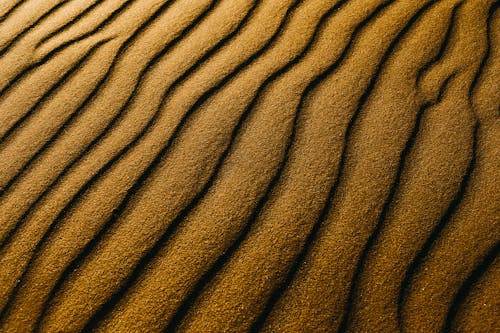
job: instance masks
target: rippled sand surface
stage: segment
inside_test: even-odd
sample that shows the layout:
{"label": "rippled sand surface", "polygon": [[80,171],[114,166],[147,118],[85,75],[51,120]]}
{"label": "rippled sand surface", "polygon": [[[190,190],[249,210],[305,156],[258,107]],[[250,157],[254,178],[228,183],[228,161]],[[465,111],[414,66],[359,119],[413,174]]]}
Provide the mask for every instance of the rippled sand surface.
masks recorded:
{"label": "rippled sand surface", "polygon": [[500,34],[500,0],[0,0],[0,332],[434,332],[500,332]]}

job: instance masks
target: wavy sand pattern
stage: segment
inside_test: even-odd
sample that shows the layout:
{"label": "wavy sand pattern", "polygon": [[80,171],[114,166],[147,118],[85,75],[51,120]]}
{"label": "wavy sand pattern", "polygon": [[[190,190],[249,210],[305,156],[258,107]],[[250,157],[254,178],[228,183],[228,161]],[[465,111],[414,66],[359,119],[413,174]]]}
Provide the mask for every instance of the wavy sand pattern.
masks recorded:
{"label": "wavy sand pattern", "polygon": [[0,332],[8,332],[422,332],[500,332],[500,176],[500,0],[2,0],[0,4]]}

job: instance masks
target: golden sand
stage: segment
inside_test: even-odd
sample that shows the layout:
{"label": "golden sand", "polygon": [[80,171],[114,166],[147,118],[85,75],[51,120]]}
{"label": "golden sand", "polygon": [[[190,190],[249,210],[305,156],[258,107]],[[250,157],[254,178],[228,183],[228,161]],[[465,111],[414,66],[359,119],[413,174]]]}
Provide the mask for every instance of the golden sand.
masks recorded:
{"label": "golden sand", "polygon": [[172,332],[500,332],[500,263],[498,257],[500,234],[500,0],[4,0],[0,2],[0,332]]}

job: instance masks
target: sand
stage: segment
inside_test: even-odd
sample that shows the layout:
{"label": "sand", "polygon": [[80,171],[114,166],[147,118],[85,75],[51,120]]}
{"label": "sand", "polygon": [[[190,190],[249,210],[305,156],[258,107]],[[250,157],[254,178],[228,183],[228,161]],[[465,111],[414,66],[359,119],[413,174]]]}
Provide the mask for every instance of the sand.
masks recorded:
{"label": "sand", "polygon": [[493,332],[500,331],[500,179],[500,1],[487,0],[5,0],[0,2],[0,332]]}

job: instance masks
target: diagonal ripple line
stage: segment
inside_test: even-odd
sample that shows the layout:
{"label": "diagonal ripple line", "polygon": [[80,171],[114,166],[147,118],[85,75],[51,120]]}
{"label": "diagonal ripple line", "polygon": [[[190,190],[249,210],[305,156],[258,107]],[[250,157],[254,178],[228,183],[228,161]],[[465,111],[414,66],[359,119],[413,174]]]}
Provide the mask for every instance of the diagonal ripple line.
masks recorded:
{"label": "diagonal ripple line", "polygon": [[[391,54],[399,43],[424,14],[430,10],[438,2],[434,1],[430,1],[420,8],[417,12],[408,22],[392,42],[384,55],[383,60],[379,65],[377,72],[372,78],[370,85],[365,94],[360,101],[358,109],[355,115],[357,117],[367,100],[369,95],[376,84],[379,78],[382,68],[388,60]],[[381,227],[381,223],[377,223],[375,227],[375,232],[371,234],[366,244],[357,265],[352,279],[347,301],[345,306],[345,310],[339,327],[338,332],[347,332],[354,299],[354,286],[357,276],[359,276],[361,268],[359,262],[363,261],[367,254],[366,250],[366,246],[370,246],[378,233],[377,230]],[[349,140],[349,136],[346,136],[346,143],[342,153],[341,164],[342,168],[340,170],[336,182],[336,186],[343,172],[346,148]],[[416,125],[419,126],[419,117],[423,116],[423,111],[428,107],[427,105],[422,107],[416,120]],[[390,200],[387,200],[384,204],[382,214],[382,218],[384,218],[384,210],[389,208],[390,204]],[[394,183],[390,190],[389,197],[393,196],[392,192],[396,190]],[[406,147],[411,148],[412,142],[410,136],[409,146],[407,141]],[[400,163],[398,173],[402,172]],[[402,153],[403,159],[405,156],[404,149]],[[352,126],[348,126],[349,133]],[[440,93],[444,92],[444,87]],[[418,127],[413,129],[418,131]]]}
{"label": "diagonal ripple line", "polygon": [[488,252],[482,260],[468,276],[455,295],[452,301],[441,331],[442,333],[451,332],[461,306],[473,290],[473,289],[480,280],[489,270],[494,264],[500,252],[500,241],[497,241],[493,247]]}
{"label": "diagonal ripple line", "polygon": [[[200,19],[205,16],[215,3],[211,3],[211,5],[194,21],[175,38],[170,42],[153,57],[139,74],[139,78],[135,84],[132,92],[129,96],[117,115],[114,117],[98,137],[92,141],[89,145],[70,165],[71,167],[83,158],[85,154],[93,148],[101,139],[117,122],[123,118],[124,112],[134,99],[137,92],[146,75],[153,66],[174,46],[190,31],[191,31]],[[72,114],[63,124],[58,131],[54,134],[47,141],[22,167],[16,174],[3,188],[0,188],[0,196],[8,190],[43,152],[55,142],[55,141],[71,123],[75,122],[76,117],[81,113],[77,111]],[[0,141],[5,140],[11,132],[36,111],[39,104],[37,103],[28,113],[19,119],[3,137]],[[89,99],[88,97],[83,104],[79,106],[77,110],[82,111]],[[51,89],[42,97],[45,98],[54,91]],[[59,81],[56,85],[60,85]]]}
{"label": "diagonal ripple line", "polygon": [[[367,241],[356,266],[356,269],[351,284],[348,297],[348,309],[340,327],[348,325],[355,295],[356,294],[363,267],[372,248],[383,228],[387,215],[397,193],[398,188],[407,160],[408,156],[413,148],[417,137],[420,130],[421,122],[427,109],[433,107],[441,102],[445,92],[452,79],[456,78],[456,73],[453,73],[445,79],[440,89],[436,100],[422,104],[417,114],[412,131],[400,155],[398,167],[395,177],[374,229]],[[434,57],[418,70],[415,83],[417,86],[424,72],[430,68],[442,58],[449,43],[457,12],[463,4],[463,0],[454,5],[452,9],[447,29],[441,42],[440,48]]]}
{"label": "diagonal ripple line", "polygon": [[[5,84],[0,90],[0,100],[4,97],[15,84],[25,76],[33,72],[37,69],[51,60],[57,55],[80,41],[88,38],[113,22],[115,18],[132,4],[134,0],[129,0],[124,3],[117,9],[104,21],[96,27],[87,33],[64,42],[49,52],[39,60],[27,66]],[[0,137],[0,143],[4,140],[4,136]],[[119,50],[118,53],[125,51],[125,47],[123,50]],[[124,43],[125,45],[129,39]]]}
{"label": "diagonal ripple line", "polygon": [[[58,34],[69,28],[72,25],[74,25],[82,19],[102,2],[98,0],[94,0],[94,2],[70,20],[61,26],[40,39],[35,46],[35,49],[39,47],[44,43]],[[127,2],[126,0],[125,3]],[[110,17],[112,16],[111,14]]]}
{"label": "diagonal ripple line", "polygon": [[[166,329],[167,332],[177,326],[182,318],[183,314],[187,311],[187,308],[178,310],[178,314],[180,313],[182,314],[178,315],[179,318],[172,320],[170,325]],[[321,223],[316,223],[313,228],[311,232],[308,236],[308,241],[305,242],[310,244],[315,237]],[[318,221],[320,222],[325,219],[326,214],[329,209],[329,204],[327,203],[322,211],[322,213]],[[336,188],[335,184],[331,188],[329,195],[328,201],[331,205],[331,201]],[[359,105],[362,105],[367,97],[371,89],[368,89],[362,97],[360,101]],[[401,38],[402,32],[399,37],[397,37],[395,42],[393,42],[389,50],[393,50],[397,43],[397,41]],[[352,128],[356,115],[351,118],[350,124],[348,127],[347,133],[350,132],[349,128]],[[427,8],[431,5],[429,4],[416,14],[417,17]],[[373,78],[370,86],[373,86],[375,81]],[[380,68],[383,66],[380,63],[378,67],[379,68],[378,72],[380,72]],[[388,51],[383,59],[385,59],[390,52]],[[345,160],[345,147],[342,155],[343,155]],[[412,22],[416,20],[416,17],[412,18]],[[306,248],[303,252],[304,253],[308,252]],[[357,113],[359,113],[359,109],[362,107],[358,107]],[[348,134],[345,136],[348,137]],[[403,30],[409,30],[408,29]]]}
{"label": "diagonal ripple line", "polygon": [[[112,64],[104,76],[99,82],[86,99],[80,106],[76,112],[77,114],[82,111],[86,104],[90,102],[102,85],[106,82],[111,72],[116,66],[121,56],[137,36],[149,26],[166,10],[170,7],[174,0],[168,0],[153,13],[150,16],[141,26],[137,28],[129,38],[121,46]],[[33,263],[41,246],[44,241],[54,230],[56,223],[53,223],[44,234],[41,241],[36,244],[34,256],[31,258],[26,268],[17,283],[14,289],[10,294],[7,302],[4,308],[0,312],[0,324],[2,324],[6,317],[8,310],[16,295],[27,272]],[[7,237],[0,242],[0,249],[6,245],[6,239],[10,240],[15,230],[17,230],[21,227],[21,223],[17,223],[8,233]],[[64,129],[64,125],[59,131],[61,133]]]}
{"label": "diagonal ripple line", "polygon": [[[127,10],[133,4],[139,0],[127,0],[114,10],[101,22],[91,30],[79,36],[73,38],[63,43],[55,49],[59,49],[60,47],[64,47],[68,44],[72,44],[79,41],[87,38],[101,31],[106,27],[110,25],[119,15]],[[43,42],[47,41],[56,35],[52,33],[45,37],[49,38],[43,39],[38,43],[36,47],[40,47]],[[79,15],[78,20],[82,19],[87,13],[87,11],[91,11],[94,7],[92,6]],[[66,29],[68,27],[64,26],[59,29],[59,33]],[[98,4],[102,4],[102,2],[98,2]],[[73,21],[69,23],[77,23]]]}
{"label": "diagonal ripple line", "polygon": [[483,72],[487,62],[490,57],[492,44],[491,39],[492,21],[495,13],[500,7],[500,1],[497,1],[493,3],[488,12],[487,25],[487,30],[486,37],[487,39],[486,50],[482,58],[478,69],[475,74],[472,82],[469,88],[469,95],[471,99],[472,96],[481,76]]}
{"label": "diagonal ripple line", "polygon": [[0,47],[0,58],[7,52],[23,37],[29,32],[38,24],[43,21],[56,11],[61,8],[71,0],[64,0],[59,3],[55,5],[45,13],[36,20],[36,21],[29,25],[18,34],[10,41],[5,44],[5,45]]}
{"label": "diagonal ripple line", "polygon": [[[146,75],[147,70],[153,66],[165,53],[175,45],[209,13],[218,2],[218,0],[212,0],[209,6],[190,24],[175,38],[170,42],[159,52],[158,52],[143,70],[140,75],[141,79]],[[120,112],[115,117],[106,128],[89,146],[79,157],[80,158],[84,156],[97,142],[119,119],[120,115],[121,116],[126,108],[122,108]],[[53,223],[49,228],[49,232],[44,234],[41,241],[37,244],[36,249],[44,243],[43,240],[54,230],[56,223]],[[138,88],[140,82],[137,82],[133,92],[129,97],[125,105],[129,104]],[[165,9],[170,5],[171,1],[166,3],[161,8]],[[2,246],[7,242],[2,242]],[[163,10],[159,10],[157,13],[161,12]],[[118,57],[114,58],[118,60]],[[88,97],[86,101],[89,101]],[[157,17],[156,13],[154,16]],[[84,101],[83,105],[85,105]]]}
{"label": "diagonal ripple line", "polygon": [[449,84],[456,75],[454,73],[445,80],[439,92],[438,98],[434,101],[427,103],[421,105],[417,114],[413,128],[403,150],[401,151],[399,161],[398,168],[392,184],[374,229],[367,241],[356,266],[356,269],[352,279],[348,297],[348,308],[341,325],[341,331],[347,331],[347,326],[352,319],[351,316],[354,299],[359,287],[359,281],[363,267],[372,248],[384,225],[387,215],[396,196],[403,172],[407,163],[407,159],[413,148],[420,131],[422,119],[428,109],[440,103]]}
{"label": "diagonal ripple line", "polygon": [[428,254],[431,250],[435,241],[438,239],[442,231],[456,211],[465,193],[476,162],[477,152],[477,141],[478,124],[477,120],[474,127],[473,138],[472,156],[471,158],[466,171],[462,178],[458,191],[449,206],[447,210],[441,219],[432,231],[429,237],[412,261],[403,278],[398,296],[398,309],[397,313],[398,325],[402,331],[404,327],[403,309],[410,290],[409,289],[413,276],[420,268]]}
{"label": "diagonal ripple line", "polygon": [[[452,300],[444,323],[441,330],[442,333],[452,332],[453,326],[456,320],[460,308],[472,291],[477,282],[487,273],[494,263],[500,251],[500,241],[497,241],[493,247],[488,252],[482,260],[469,275],[459,288]],[[490,57],[491,49],[491,21],[495,12],[500,6],[500,2],[497,1],[491,6],[488,14],[487,33],[487,47],[478,69],[469,88],[469,96],[472,97],[476,86],[487,62]],[[477,140],[476,135],[474,135],[474,140]]]}
{"label": "diagonal ripple line", "polygon": [[[240,78],[240,73],[272,47],[276,37],[287,34],[286,24],[295,6],[299,6],[301,0],[297,0],[289,9],[290,0],[279,11],[279,17],[269,29],[273,29],[280,22],[280,26],[265,45],[246,60],[243,56],[221,75],[221,78],[193,96],[196,102],[182,107],[179,122],[171,125],[165,135],[160,136],[155,145],[153,155],[148,156],[147,161],[139,160],[140,169],[133,173],[132,178],[114,191],[114,204],[108,205],[101,212],[101,217],[90,215],[87,219],[79,214],[88,208],[87,194],[93,199],[105,198],[99,192],[101,181],[119,175],[122,166],[128,170],[128,154],[144,147],[138,144],[149,134],[156,134],[155,131],[162,124],[159,120],[167,111],[165,105],[188,78],[200,74],[196,72],[209,59],[242,30],[261,0],[249,0],[243,5],[249,9],[236,28],[226,36],[226,30],[203,47],[203,54],[200,52],[184,64],[182,71],[174,71],[174,78],[169,78],[169,86],[159,88],[166,91],[154,95],[162,98],[159,102],[151,106],[146,117],[125,139],[119,138],[118,144],[109,149],[105,148],[106,140],[118,137],[114,135],[123,129],[121,120],[137,110],[133,101],[138,101],[144,84],[147,88],[147,75],[155,74],[153,66],[162,59],[171,60],[164,56],[179,41],[191,42],[187,37],[190,27],[203,30],[201,15],[211,12],[218,0],[203,0],[203,5],[197,7],[196,12],[207,10],[196,18],[194,14],[189,18],[194,21],[184,22],[167,39],[163,39],[141,64],[146,65],[138,67],[123,97],[113,109],[113,113],[98,124],[99,125],[84,142],[77,146],[70,157],[60,161],[64,163],[46,178],[38,178],[39,167],[45,167],[53,162],[47,159],[66,137],[62,133],[79,120],[83,112],[95,111],[87,103],[100,94],[102,88],[113,88],[114,79],[120,80],[113,73],[115,63],[121,64],[123,54],[130,55],[126,47],[122,48],[130,40],[130,51],[137,51],[135,46],[142,46],[139,31],[154,22],[150,15],[156,8],[170,0],[155,0],[155,5],[134,24],[134,32],[127,32],[117,44],[117,35],[110,37],[100,33],[86,43],[74,44],[92,35],[87,29],[98,32],[98,28],[87,27],[76,33],[83,34],[62,42],[63,36],[56,35],[60,32],[75,32],[73,29],[66,31],[76,21],[89,14],[96,15],[93,9],[107,1],[85,0],[85,8],[80,9],[55,27],[51,27],[35,38],[33,43],[43,37],[38,46],[55,36],[52,41],[60,46],[42,52],[29,62],[26,59],[9,71],[6,67],[6,76],[0,85],[0,102],[10,92],[9,89],[24,87],[25,83],[31,84],[24,75],[31,75],[46,62],[49,69],[56,62],[49,62],[59,54],[64,58],[65,55],[84,46],[62,69],[56,72],[49,84],[43,87],[41,93],[28,101],[28,105],[16,112],[3,129],[8,131],[0,136],[0,150],[16,141],[17,134],[23,134],[39,115],[36,111],[43,115],[49,103],[47,103],[54,96],[63,95],[65,84],[73,83],[75,75],[85,74],[90,62],[95,60],[106,45],[106,52],[112,48],[105,66],[92,78],[92,84],[49,130],[49,132],[9,168],[13,169],[2,183],[8,182],[6,186],[0,186],[0,199],[6,199],[7,207],[17,204],[13,199],[23,195],[19,190],[28,188],[30,181],[36,181],[35,191],[12,216],[6,214],[1,218],[8,223],[0,235],[0,254],[9,244],[23,240],[24,226],[36,227],[25,258],[15,259],[22,266],[14,272],[14,278],[4,274],[4,278],[10,281],[2,302],[7,302],[7,305],[0,309],[0,327],[16,323],[17,311],[26,311],[26,303],[31,303],[30,287],[41,287],[41,293],[36,293],[34,304],[34,315],[30,315],[34,332],[45,330],[45,324],[58,323],[54,321],[60,311],[66,312],[64,299],[85,306],[86,301],[75,299],[69,291],[81,281],[80,274],[84,275],[84,283],[89,273],[86,267],[91,266],[106,280],[90,279],[94,286],[86,284],[84,288],[88,293],[96,286],[103,285],[104,281],[114,280],[106,294],[95,293],[91,301],[96,306],[86,310],[78,325],[85,325],[83,331],[101,330],[109,315],[118,311],[123,300],[128,302],[129,293],[135,293],[139,282],[151,272],[148,271],[164,255],[165,247],[177,236],[195,209],[199,208],[216,187],[215,183],[222,178],[226,166],[231,167],[231,155],[239,148],[237,139],[246,134],[243,129],[252,115],[261,111],[259,108],[261,100],[268,95],[270,86],[295,66],[305,64],[302,60],[309,52],[317,37],[327,29],[322,29],[323,19],[331,11],[333,13],[349,0],[330,0],[327,6],[314,19],[313,26],[320,14],[321,17],[311,38],[300,42],[305,48],[286,55],[271,70],[268,68],[250,92],[250,102],[238,108],[234,119],[227,124],[221,145],[211,145],[216,148],[216,154],[207,167],[201,170],[203,179],[192,190],[185,193],[187,196],[178,202],[172,217],[161,216],[155,220],[159,224],[154,234],[148,233],[149,239],[143,250],[132,257],[125,257],[122,251],[114,258],[112,253],[104,256],[111,260],[111,266],[100,266],[94,259],[103,243],[109,251],[107,236],[112,236],[111,241],[115,241],[114,229],[130,217],[140,222],[140,216],[130,215],[130,209],[147,194],[151,180],[157,181],[155,172],[161,171],[165,160],[178,155],[171,156],[175,147],[182,142],[192,116],[203,112],[203,103],[221,91],[225,93],[227,83]],[[491,55],[491,21],[495,11],[500,5],[500,0],[485,1],[482,8],[486,11],[489,5],[486,30],[483,18],[479,24],[481,32],[486,31],[486,42],[481,37],[479,48],[476,48],[472,66],[476,72],[465,71],[465,68],[453,68],[439,79],[439,91],[430,99],[418,95],[419,82],[431,68],[449,54],[449,43],[456,33],[455,24],[457,13],[461,16],[460,8],[465,0],[455,0],[446,5],[446,18],[449,18],[448,25],[439,29],[443,33],[439,47],[434,44],[429,59],[419,61],[419,68],[413,68],[411,73],[416,74],[414,85],[418,105],[407,118],[408,130],[397,146],[396,157],[400,163],[394,165],[388,175],[388,186],[384,187],[380,204],[376,207],[375,218],[369,221],[369,229],[362,237],[362,247],[355,252],[359,254],[351,259],[346,284],[347,297],[342,298],[338,332],[356,331],[358,298],[363,295],[362,277],[370,253],[389,222],[389,215],[394,208],[402,185],[402,181],[413,156],[414,147],[422,134],[419,130],[424,127],[428,112],[453,92],[449,88],[452,82],[455,88],[455,80],[461,73],[467,77],[465,95],[467,92],[470,118],[465,119],[467,138],[465,155],[460,162],[459,173],[444,203],[444,207],[439,208],[438,216],[409,255],[395,287],[399,287],[396,307],[397,324],[400,332],[407,330],[406,318],[414,291],[411,284],[422,277],[420,275],[437,249],[439,242],[467,206],[471,191],[476,183],[476,173],[480,171],[475,162],[480,164],[482,122],[473,100],[477,88],[486,79],[485,84],[489,82],[485,70]],[[302,82],[291,110],[286,113],[291,122],[287,122],[279,139],[276,158],[262,186],[262,191],[258,191],[248,211],[245,211],[233,236],[199,268],[199,273],[186,280],[183,289],[173,291],[176,295],[167,317],[165,311],[160,323],[156,323],[169,333],[192,323],[188,321],[193,313],[198,319],[199,301],[205,301],[204,295],[215,287],[220,289],[215,279],[226,274],[225,268],[238,257],[236,251],[241,251],[267,204],[277,195],[281,179],[285,180],[285,173],[294,155],[294,149],[299,140],[297,139],[302,119],[309,97],[314,97],[311,91],[342,64],[343,58],[352,59],[357,49],[351,50],[352,44],[356,44],[356,35],[370,19],[380,15],[382,9],[397,1],[391,0],[378,0],[370,6],[370,12],[364,11],[363,16],[350,23],[346,37],[339,46],[344,48],[329,56],[328,63],[322,63],[318,69]],[[410,26],[404,34],[403,31],[413,21],[412,25],[420,19],[414,16],[421,15],[439,1],[436,0],[423,0],[412,5],[403,18],[393,26],[387,39],[382,40],[381,49],[377,51],[369,76],[363,79],[362,87],[351,97],[354,107],[345,118],[346,124],[339,134],[338,164],[330,171],[333,179],[328,176],[318,209],[304,229],[297,246],[282,267],[275,267],[278,278],[259,292],[266,298],[257,304],[259,312],[255,308],[245,322],[251,325],[250,332],[260,332],[274,308],[283,305],[279,301],[299,279],[295,276],[302,268],[307,268],[306,257],[316,245],[321,245],[320,230],[325,227],[324,222],[332,209],[335,209],[335,199],[341,192],[336,188],[341,187],[348,173],[348,151],[354,144],[351,132],[359,122],[359,115],[369,111],[365,109],[380,84],[386,68],[393,61],[399,44],[413,31]],[[482,280],[496,268],[500,241],[492,238],[474,262],[467,265],[459,281],[454,282],[437,329],[446,333],[462,327],[460,316],[468,313],[470,302],[475,296],[475,289],[484,285]],[[71,6],[70,0],[53,0],[58,3],[48,11],[29,17],[29,22],[8,36],[9,41],[0,44],[0,55],[8,50],[1,50],[4,45],[15,50],[8,52],[4,60],[11,61],[23,48],[26,41],[41,29],[36,25],[42,22],[44,29],[52,15],[57,16]],[[82,233],[78,237],[86,236],[82,240],[77,239],[70,253],[54,261],[54,268],[45,267],[43,256],[49,254],[50,261],[57,259],[58,254],[52,251],[52,242],[73,218],[73,212],[82,217],[87,223],[98,223],[84,236]],[[41,231],[36,225],[38,210],[43,210],[60,189],[58,185],[66,185],[66,179],[78,181],[64,198],[55,196],[56,211],[42,221]],[[8,18],[8,24],[31,5],[30,0],[9,0],[0,15],[0,30],[2,21]],[[119,6],[113,13],[118,13],[136,0],[117,0],[112,7]],[[114,20],[114,14],[106,18],[100,16],[99,20],[91,25],[104,25]],[[244,57],[265,42],[259,40],[251,49],[245,49]],[[72,178],[74,172],[84,171],[84,178],[77,180]],[[101,156],[91,164],[82,163],[84,158]],[[38,274],[50,268],[51,276],[42,274],[40,285]],[[8,253],[14,255],[18,246],[8,248]],[[231,22],[231,30],[238,22]],[[282,22],[282,13],[288,8]],[[239,11],[238,19],[245,13]],[[26,25],[32,25],[19,33]],[[108,15],[113,9],[107,8]],[[307,29],[307,37],[312,33]],[[93,153],[106,152],[105,155]],[[156,48],[163,48],[159,53]],[[9,101],[13,94],[8,95]]]}
{"label": "diagonal ripple line", "polygon": [[[114,69],[120,61],[126,50],[140,33],[153,23],[162,13],[170,7],[174,0],[168,0],[137,29],[121,46],[107,71],[91,92],[64,123],[21,169],[7,185],[0,189],[0,197],[7,191],[30,165],[34,162],[37,157],[54,144],[59,136],[63,134],[67,127],[76,122],[81,115],[88,103],[90,103],[96,95],[101,87],[105,85]],[[94,139],[80,155],[75,158],[63,171],[42,193],[28,209],[17,223],[7,233],[0,241],[0,251],[10,242],[13,235],[23,224],[25,220],[38,202],[55,186],[57,182],[61,180],[63,176],[70,171],[71,167],[77,163],[86,153],[90,151],[105,134],[107,129],[111,128],[119,119],[121,113],[119,112],[111,121],[103,132]]]}
{"label": "diagonal ripple line", "polygon": [[0,17],[0,24],[2,24],[18,7],[24,3],[25,3],[26,0],[18,0],[17,3],[16,3],[1,16]]}
{"label": "diagonal ripple line", "polygon": [[444,35],[442,40],[441,45],[436,55],[429,60],[424,66],[419,69],[416,80],[416,84],[418,87],[420,83],[424,74],[442,58],[446,51],[449,46],[449,42],[455,23],[457,14],[460,9],[463,5],[465,1],[461,1],[453,6],[449,20],[447,29]]}
{"label": "diagonal ripple line", "polygon": [[[426,240],[422,247],[415,256],[412,261],[405,274],[400,286],[398,296],[397,313],[398,324],[401,330],[404,326],[403,309],[410,290],[409,289],[412,279],[421,266],[431,250],[435,242],[440,236],[442,232],[457,210],[466,192],[469,185],[470,179],[474,170],[477,157],[478,146],[477,137],[480,125],[476,115],[473,132],[472,145],[472,154],[469,163],[460,183],[459,188],[447,209]],[[468,91],[469,102],[471,103],[471,108],[475,109],[471,102],[472,97],[479,80],[479,76],[477,72],[482,72],[489,56],[490,49],[488,45],[478,69],[470,85]],[[488,35],[495,10],[499,7],[500,3],[498,1],[492,4],[488,13],[487,24]],[[488,37],[486,42],[490,43],[490,38]]]}
{"label": "diagonal ripple line", "polygon": [[[86,183],[79,193],[81,193],[87,189],[88,189],[91,184],[117,161],[121,158],[125,152],[131,148],[147,131],[147,130],[156,120],[159,114],[160,109],[158,109],[155,115],[150,120],[147,125],[134,140],[125,147],[117,154]],[[181,34],[170,43],[160,52],[156,56],[147,67],[148,70],[155,63],[174,45],[181,40],[191,30],[198,25],[200,21],[208,15],[214,8],[218,4],[218,0],[213,0],[203,13],[198,16]],[[237,33],[237,29],[230,34],[230,35],[219,42],[200,59],[186,72],[176,81],[177,85],[186,79],[188,75],[201,65],[205,60],[213,54],[225,43],[233,36]],[[122,108],[122,112],[128,107],[133,99],[142,79],[146,74],[146,68],[140,76],[141,78],[135,87],[134,91]],[[256,0],[245,17],[245,21],[247,21],[257,4]],[[41,315],[36,325],[40,325]],[[51,227],[51,233],[54,229],[53,226],[57,223],[54,223]],[[78,193],[73,199],[78,200]],[[106,131],[112,126],[110,125],[105,131]],[[42,311],[46,311],[47,307]],[[79,156],[84,156],[84,153]]]}
{"label": "diagonal ripple line", "polygon": [[[0,140],[0,145],[6,144],[15,131],[29,118],[34,115],[39,108],[52,97],[53,94],[61,89],[66,82],[80,69],[84,61],[88,59],[89,51],[88,51],[68,69],[65,72],[57,82],[56,82],[43,94],[38,99],[29,110],[16,121],[14,123],[2,136]],[[13,178],[8,181],[6,185],[0,188],[0,196],[9,189],[13,182],[17,180],[22,172],[26,170],[27,166],[32,159],[30,159],[16,174]],[[99,46],[109,41],[114,39],[114,37],[106,38],[98,42],[88,50],[96,51],[96,45]]]}
{"label": "diagonal ripple line", "polygon": [[[256,60],[266,51],[271,48],[274,43],[283,30],[285,25],[289,22],[291,15],[301,2],[301,0],[295,0],[292,6],[287,9],[284,19],[276,30],[271,38],[267,41],[263,47],[255,52],[245,61],[239,65],[216,85],[211,88],[202,95],[191,107],[186,113],[174,130],[166,145],[158,154],[155,159],[141,175],[138,180],[127,193],[127,195],[113,212],[108,220],[99,232],[85,247],[80,253],[69,265],[58,280],[51,293],[54,295],[61,286],[63,282],[66,278],[92,250],[119,216],[119,212],[124,210],[128,202],[139,189],[142,184],[153,170],[160,162],[165,154],[167,153],[184,126],[192,115],[200,106],[205,101],[221,89],[234,78],[236,74],[252,64]],[[90,186],[88,182],[84,189],[83,187],[73,198],[72,201],[59,216],[57,220],[62,219],[68,213],[70,205],[74,204]],[[167,91],[159,107],[163,107],[170,92],[171,91]],[[98,179],[95,176],[93,180]]]}
{"label": "diagonal ripple line", "polygon": [[[363,30],[371,21],[376,20],[378,16],[382,14],[384,9],[394,2],[393,0],[383,2],[360,23],[355,28],[348,43],[340,56],[331,66],[312,81],[309,84],[301,98],[299,105],[299,109],[303,108],[308,94],[326,78],[338,69],[349,54],[351,54],[354,43]],[[289,286],[303,261],[306,253],[305,249],[309,247],[312,240],[310,236],[313,232],[308,234],[301,250],[295,258],[284,279],[271,294],[266,302],[264,309],[258,317],[253,323],[250,332],[259,332],[262,328],[275,305]],[[314,224],[312,230],[318,225]]]}
{"label": "diagonal ripple line", "polygon": [[[155,244],[153,250],[148,253],[147,260],[138,266],[143,269],[156,255],[165,244],[181,222],[189,213],[197,205],[210,189],[218,175],[225,160],[229,154],[243,124],[248,117],[267,87],[279,77],[286,73],[303,58],[307,55],[314,43],[317,39],[328,19],[348,1],[339,1],[328,10],[320,19],[311,38],[302,52],[265,80],[240,118],[237,125],[233,131],[230,142],[220,157],[216,166],[208,181],[204,187],[190,203],[176,218],[162,236]],[[233,243],[211,266],[202,276],[189,293],[168,324],[165,329],[166,333],[175,330],[186,314],[189,308],[195,301],[204,288],[215,276],[225,263],[239,247],[248,235],[254,222],[257,218],[279,180],[287,162],[294,140],[301,108],[296,110],[292,126],[291,133],[288,138],[283,157],[264,194],[259,200],[256,207],[241,232]],[[304,91],[301,95],[301,101],[306,97]],[[318,76],[313,80],[321,80],[323,76]]]}
{"label": "diagonal ripple line", "polygon": [[[164,100],[196,70],[235,36],[237,35],[242,28],[246,25],[253,15],[254,12],[261,0],[255,0],[243,19],[233,31],[221,40],[208,51],[192,66],[184,73],[165,91],[163,99]],[[156,122],[160,114],[162,107],[159,107],[153,116],[138,136],[137,136],[108,162],[104,167],[99,170],[97,176],[100,176],[125,155],[148,131]],[[85,330],[90,330],[97,326],[100,321],[111,311],[113,307],[121,298],[120,294],[116,293],[105,302],[102,304],[92,317],[91,317],[86,325]],[[90,180],[92,181],[96,180],[96,175]]]}

